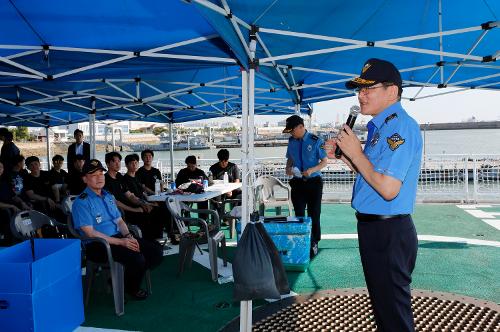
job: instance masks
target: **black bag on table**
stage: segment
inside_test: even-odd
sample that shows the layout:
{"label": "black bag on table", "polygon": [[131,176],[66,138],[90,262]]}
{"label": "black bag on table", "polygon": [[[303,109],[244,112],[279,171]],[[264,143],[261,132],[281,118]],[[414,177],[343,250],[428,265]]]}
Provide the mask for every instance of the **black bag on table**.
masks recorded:
{"label": "black bag on table", "polygon": [[232,266],[233,271],[234,285],[233,296],[236,301],[242,301],[268,298],[275,299],[280,299],[280,293],[276,285],[273,269],[273,265],[265,241],[254,223],[247,223],[237,247]]}

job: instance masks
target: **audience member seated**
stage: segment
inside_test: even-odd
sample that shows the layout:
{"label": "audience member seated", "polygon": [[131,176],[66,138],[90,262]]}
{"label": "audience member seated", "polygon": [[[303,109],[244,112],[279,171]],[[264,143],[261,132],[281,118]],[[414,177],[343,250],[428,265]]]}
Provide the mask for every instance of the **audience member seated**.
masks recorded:
{"label": "audience member seated", "polygon": [[[226,149],[222,149],[218,151],[217,155],[219,162],[211,166],[209,170],[211,173],[214,179],[223,180],[225,172],[228,174],[228,179],[230,183],[240,183],[240,172],[236,164],[229,162],[229,151]],[[231,192],[225,194],[226,197],[232,199],[237,199],[241,197],[241,189],[236,189]],[[222,216],[224,213],[224,206],[220,205],[218,208],[219,215]],[[220,198],[219,200],[214,200],[220,202]]]}
{"label": "audience member seated", "polygon": [[175,182],[177,187],[184,183],[189,182],[192,180],[202,181],[208,178],[204,171],[197,167],[197,158],[193,155],[189,155],[191,156],[186,157],[185,162],[187,167],[180,170],[176,178]]}
{"label": "audience member seated", "polygon": [[[124,279],[126,292],[134,299],[143,300],[148,297],[148,293],[140,287],[146,270],[159,266],[163,258],[161,247],[157,243],[142,239],[135,239],[122,218],[113,195],[103,189],[105,183],[104,168],[98,160],[94,159],[86,162],[83,168],[83,180],[87,186],[73,204],[72,213],[75,229],[87,237],[99,237],[105,239],[110,245],[113,259],[124,266]],[[106,256],[103,245],[96,242],[86,243],[86,256],[93,261],[106,261]]]}
{"label": "audience member seated", "polygon": [[82,178],[83,176],[82,170],[85,162],[85,157],[82,155],[76,155],[74,158],[72,171],[68,174],[67,178],[67,185],[70,195],[78,195],[83,192],[86,186]]}
{"label": "audience member seated", "polygon": [[[208,178],[204,171],[197,167],[197,158],[193,155],[189,155],[191,156],[186,157],[185,162],[187,167],[180,170],[176,178],[175,182],[177,187],[187,182],[194,180],[198,181],[202,181],[208,179]],[[208,202],[207,201],[203,202],[198,202],[197,205],[198,209],[208,209]],[[199,216],[204,219],[207,217],[204,215]]]}
{"label": "audience member seated", "polygon": [[105,176],[105,189],[114,195],[117,205],[124,213],[124,219],[129,223],[139,226],[143,232],[143,238],[152,239],[156,234],[152,234],[149,232],[151,228],[150,226],[152,218],[151,213],[153,209],[152,205],[137,197],[128,189],[124,181],[123,176],[120,172],[122,156],[117,152],[110,152],[105,155],[105,160],[108,170]]}
{"label": "audience member seated", "polygon": [[20,199],[14,192],[11,181],[5,173],[4,175],[4,166],[2,162],[0,162],[0,234],[4,237],[0,239],[1,245],[10,245],[12,242],[12,234],[10,228],[10,223],[11,217],[15,215],[22,210],[29,210],[30,206]]}
{"label": "audience member seated", "polygon": [[[144,233],[148,235],[146,238],[154,239],[163,238],[163,228],[171,228],[171,216],[165,204],[151,203],[147,203],[152,209],[150,213],[150,217],[149,224],[145,224],[139,225]],[[123,177],[123,182],[127,190],[137,198],[143,202],[146,202],[147,196],[143,190],[143,186],[139,181],[136,175],[139,161],[139,156],[136,154],[131,154],[126,156],[125,161],[125,165],[127,169],[127,173]]]}
{"label": "audience member seated", "polygon": [[32,203],[34,209],[46,214],[60,222],[65,223],[66,219],[63,212],[54,200],[50,184],[49,172],[47,171],[40,170],[40,162],[38,157],[34,156],[26,157],[25,164],[30,172],[24,179],[24,189],[27,196]]}
{"label": "audience member seated", "polygon": [[[214,179],[223,180],[225,172],[227,172],[229,181],[231,183],[240,183],[240,172],[236,164],[229,162],[229,151],[226,149],[222,149],[218,151],[217,155],[219,162],[212,165],[209,169]],[[241,189],[237,189],[226,194],[227,197],[235,197],[241,194]]]}
{"label": "audience member seated", "polygon": [[155,194],[155,183],[158,178],[161,182],[161,191],[163,191],[164,187],[160,170],[152,166],[154,155],[154,151],[147,149],[141,152],[141,158],[144,164],[144,165],[139,168],[136,173],[136,176],[140,182],[143,186],[144,191],[149,195]]}
{"label": "audience member seated", "polygon": [[53,166],[49,172],[51,186],[56,203],[60,203],[62,198],[64,198],[67,194],[67,179],[68,173],[64,170],[62,168],[63,163],[65,159],[60,155],[55,155],[52,159]]}
{"label": "audience member seated", "polygon": [[24,191],[24,180],[28,174],[28,172],[25,168],[25,159],[23,155],[18,155],[14,157],[12,162],[13,164],[10,174],[10,180],[14,190],[15,194],[24,201],[28,200]]}

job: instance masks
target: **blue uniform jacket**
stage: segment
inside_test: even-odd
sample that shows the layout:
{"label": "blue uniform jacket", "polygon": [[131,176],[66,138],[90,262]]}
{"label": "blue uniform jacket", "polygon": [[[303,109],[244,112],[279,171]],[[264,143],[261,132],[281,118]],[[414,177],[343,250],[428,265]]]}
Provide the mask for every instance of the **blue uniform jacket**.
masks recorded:
{"label": "blue uniform jacket", "polygon": [[361,175],[357,175],[353,191],[352,207],[357,211],[362,213],[383,215],[404,214],[412,214],[414,207],[422,154],[422,139],[419,126],[416,121],[406,113],[398,101],[373,118],[368,124],[369,131],[367,142],[363,151],[373,165],[375,171],[395,178],[402,182],[399,194],[393,200],[387,201],[367,183]]}
{"label": "blue uniform jacket", "polygon": [[75,229],[82,233],[80,229],[83,226],[93,226],[94,229],[108,236],[112,236],[119,233],[118,222],[121,218],[121,215],[116,205],[115,200],[113,195],[103,189],[100,197],[93,191],[87,187],[74,202],[72,208],[72,215]]}
{"label": "blue uniform jacket", "polygon": [[[324,147],[324,142],[321,138],[306,131],[302,139],[296,139],[292,137],[289,138],[288,146],[286,154],[286,158],[293,160],[293,166],[298,168],[301,172],[318,165],[321,159],[325,158],[327,156]],[[311,177],[321,176],[321,172],[318,171],[311,174]]]}

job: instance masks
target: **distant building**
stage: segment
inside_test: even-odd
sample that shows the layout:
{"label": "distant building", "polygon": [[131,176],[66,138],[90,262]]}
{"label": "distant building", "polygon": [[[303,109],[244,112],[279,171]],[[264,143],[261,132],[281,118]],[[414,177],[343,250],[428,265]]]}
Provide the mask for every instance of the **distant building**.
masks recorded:
{"label": "distant building", "polygon": [[[83,131],[85,137],[89,137],[89,125],[86,121],[81,123],[73,124],[68,125],[67,133],[69,137],[73,137],[73,133],[75,129],[79,129]],[[115,123],[114,122],[113,127],[116,128],[121,129],[122,134],[130,134],[130,126],[128,121],[123,122]],[[105,136],[105,129],[108,124],[100,123],[96,123],[96,136]]]}

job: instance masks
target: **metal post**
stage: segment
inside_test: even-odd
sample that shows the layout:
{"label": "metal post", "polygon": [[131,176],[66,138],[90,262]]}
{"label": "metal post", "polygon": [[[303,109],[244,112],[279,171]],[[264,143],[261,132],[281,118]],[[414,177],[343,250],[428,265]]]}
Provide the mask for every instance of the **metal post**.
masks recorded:
{"label": "metal post", "polygon": [[[248,170],[248,166],[247,162],[248,158],[248,124],[249,102],[249,80],[247,71],[242,71],[242,141],[241,139],[242,147],[242,159],[241,161],[243,177],[242,198],[242,209],[241,230],[242,234],[250,217],[249,215],[248,204],[248,176],[247,178]],[[240,301],[240,332],[247,332],[252,330],[252,301]]]}
{"label": "metal post", "polygon": [[115,131],[113,126],[111,126],[111,132],[112,146],[112,150],[114,153],[116,144],[115,139]]}
{"label": "metal post", "polygon": [[295,112],[296,115],[300,115],[300,104],[294,104]]}
{"label": "metal post", "polygon": [[465,198],[466,202],[469,202],[469,198],[468,181],[468,156],[465,156],[464,165],[464,174]]}
{"label": "metal post", "polygon": [[[95,121],[95,109],[90,113],[89,114],[89,128],[90,158],[94,160],[96,153],[96,142]],[[95,101],[92,102],[93,108],[95,107]]]}
{"label": "metal post", "polygon": [[175,179],[174,178],[174,159],[173,155],[174,151],[173,130],[173,124],[171,121],[169,124],[169,129],[170,147],[170,175],[172,183]]}
{"label": "metal post", "polygon": [[50,170],[51,162],[51,154],[52,156],[51,150],[50,137],[49,133],[49,129],[48,125],[45,129],[46,136],[46,140],[47,162],[47,170]]}
{"label": "metal post", "polygon": [[248,198],[248,208],[251,209],[249,212],[253,212],[255,208],[254,203],[254,189],[253,185],[254,169],[254,131],[255,127],[254,122],[255,91],[255,69],[251,68],[249,72],[248,85],[248,119],[247,124],[248,128],[247,132],[248,136],[248,180],[247,184]]}
{"label": "metal post", "polygon": [[477,162],[478,162],[476,157],[474,157],[472,158],[473,166],[473,198],[474,202],[477,202],[478,190],[478,177]]}

